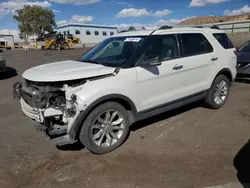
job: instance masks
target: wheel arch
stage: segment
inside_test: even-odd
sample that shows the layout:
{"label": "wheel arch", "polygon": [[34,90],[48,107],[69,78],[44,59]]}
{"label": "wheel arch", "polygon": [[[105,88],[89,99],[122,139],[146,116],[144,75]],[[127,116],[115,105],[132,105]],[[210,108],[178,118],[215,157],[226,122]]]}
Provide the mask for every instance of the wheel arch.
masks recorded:
{"label": "wheel arch", "polygon": [[79,135],[82,125],[83,122],[92,111],[98,106],[107,102],[116,102],[122,105],[127,111],[129,115],[129,121],[131,125],[136,119],[137,115],[137,110],[135,105],[132,100],[125,96],[120,94],[111,94],[102,97],[96,100],[86,108],[87,109],[83,111],[79,114],[70,130],[69,135],[72,140],[76,140]]}
{"label": "wheel arch", "polygon": [[230,82],[230,86],[231,86],[233,82],[233,78],[232,73],[230,70],[231,69],[225,68],[224,68],[220,70],[216,75],[214,79],[215,80],[219,75],[223,75],[227,77],[228,78]]}

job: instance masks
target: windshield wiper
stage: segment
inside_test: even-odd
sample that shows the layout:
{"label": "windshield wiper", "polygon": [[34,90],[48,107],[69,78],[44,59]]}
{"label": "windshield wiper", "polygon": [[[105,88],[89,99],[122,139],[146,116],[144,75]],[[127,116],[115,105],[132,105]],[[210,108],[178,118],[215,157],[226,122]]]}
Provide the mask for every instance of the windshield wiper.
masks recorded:
{"label": "windshield wiper", "polygon": [[83,62],[87,62],[97,64],[103,64],[99,61],[90,59],[88,60],[82,60]]}

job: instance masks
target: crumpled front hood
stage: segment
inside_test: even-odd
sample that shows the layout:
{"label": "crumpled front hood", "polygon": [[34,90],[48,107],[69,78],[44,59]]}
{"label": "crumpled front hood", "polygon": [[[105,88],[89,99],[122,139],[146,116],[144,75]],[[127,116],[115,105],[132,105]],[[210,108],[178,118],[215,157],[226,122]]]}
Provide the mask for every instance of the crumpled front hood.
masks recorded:
{"label": "crumpled front hood", "polygon": [[109,74],[113,73],[116,69],[112,67],[106,67],[102,65],[76,61],[68,60],[66,61],[57,62],[53,63],[45,64],[31,68],[25,71],[22,76],[26,79],[28,80],[40,82],[51,82],[62,81],[73,80],[98,76]]}

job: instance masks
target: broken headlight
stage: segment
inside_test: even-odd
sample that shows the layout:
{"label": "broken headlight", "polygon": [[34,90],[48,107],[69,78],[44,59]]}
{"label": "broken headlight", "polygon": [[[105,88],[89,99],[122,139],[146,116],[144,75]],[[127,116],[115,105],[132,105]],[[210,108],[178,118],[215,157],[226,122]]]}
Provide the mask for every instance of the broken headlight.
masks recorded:
{"label": "broken headlight", "polygon": [[32,99],[36,102],[40,102],[41,100],[41,94],[38,90],[34,89],[32,89]]}
{"label": "broken headlight", "polygon": [[76,96],[74,94],[71,96],[71,100],[67,101],[66,102],[66,110],[65,108],[66,116],[69,117],[73,117],[76,113],[77,109],[76,104]]}

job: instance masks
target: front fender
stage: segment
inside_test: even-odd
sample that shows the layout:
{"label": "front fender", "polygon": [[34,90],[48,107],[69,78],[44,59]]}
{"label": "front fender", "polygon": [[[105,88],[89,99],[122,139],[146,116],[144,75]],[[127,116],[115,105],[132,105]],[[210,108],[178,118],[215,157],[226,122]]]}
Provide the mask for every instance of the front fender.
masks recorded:
{"label": "front fender", "polygon": [[72,140],[74,140],[76,139],[81,127],[83,122],[87,117],[92,110],[100,104],[106,101],[115,101],[120,100],[126,102],[130,107],[133,115],[135,118],[137,114],[137,110],[135,105],[133,101],[127,97],[123,95],[119,94],[109,94],[99,98],[94,101],[83,111],[77,116],[74,123],[71,128],[69,132],[69,135]]}

